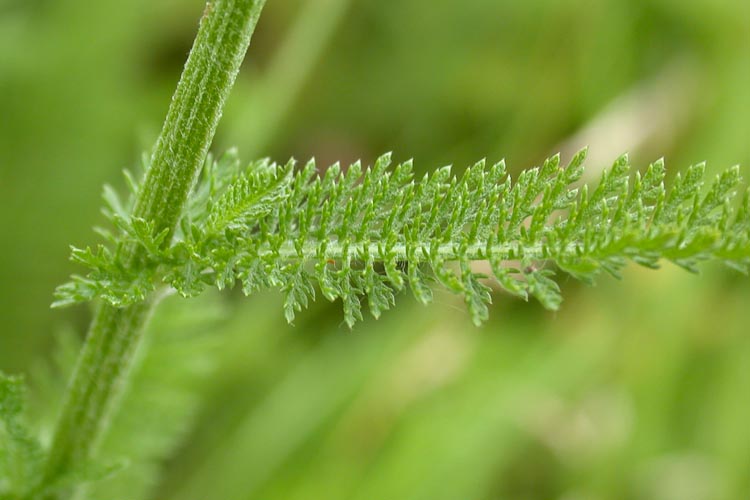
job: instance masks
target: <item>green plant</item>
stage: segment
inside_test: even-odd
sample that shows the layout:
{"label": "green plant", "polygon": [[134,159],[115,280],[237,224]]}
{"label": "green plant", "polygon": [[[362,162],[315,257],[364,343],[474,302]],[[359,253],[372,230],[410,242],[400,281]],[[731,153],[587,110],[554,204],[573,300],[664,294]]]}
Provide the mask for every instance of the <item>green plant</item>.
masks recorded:
{"label": "green plant", "polygon": [[0,416],[5,446],[0,451],[6,498],[62,498],[72,495],[79,484],[109,475],[119,466],[97,464],[92,458],[110,420],[122,383],[127,378],[145,321],[165,289],[172,288],[185,296],[195,296],[208,286],[225,289],[240,281],[246,294],[268,287],[280,288],[285,297],[284,312],[288,322],[315,297],[317,287],[328,300],[342,300],[345,320],[350,327],[362,317],[362,297],[366,297],[370,313],[376,317],[394,305],[396,293],[408,284],[419,302],[431,301],[433,281],[462,296],[475,324],[487,320],[492,283],[523,299],[533,295],[548,309],[558,309],[561,298],[553,267],[589,283],[603,270],[616,275],[628,260],[653,268],[664,258],[693,271],[701,261],[720,261],[745,272],[750,261],[750,198],[747,191],[738,207],[731,203],[740,182],[738,168],[728,169],[703,192],[704,166],[691,167],[665,190],[663,161],[652,164],[644,174],[633,173],[626,156],[621,157],[593,189],[575,187],[582,176],[585,151],[576,155],[566,167],[557,155],[511,182],[503,164],[478,163],[458,178],[446,167],[415,181],[408,161],[391,168],[390,154],[380,158],[372,168],[333,166],[320,175],[314,161],[297,170],[293,161],[281,166],[265,160],[243,167],[233,150],[216,160],[207,155],[219,117],[264,3],[260,0],[221,0],[207,4],[201,27],[153,155],[145,161],[143,181],[129,174],[130,197],[122,201],[111,188],[105,188],[106,212],[115,229],[100,231],[108,243],[93,249],[73,249],[73,260],[89,267],[89,273],[57,289],[56,307],[98,299],[98,310],[77,365],[50,450],[46,453],[21,422],[23,384],[16,378],[3,378],[0,387]]}

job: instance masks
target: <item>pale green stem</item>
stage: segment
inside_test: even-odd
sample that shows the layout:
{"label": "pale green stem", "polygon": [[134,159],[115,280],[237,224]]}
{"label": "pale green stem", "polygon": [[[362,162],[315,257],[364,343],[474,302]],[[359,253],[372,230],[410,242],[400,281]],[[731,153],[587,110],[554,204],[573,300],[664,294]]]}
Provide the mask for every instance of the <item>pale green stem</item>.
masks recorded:
{"label": "pale green stem", "polygon": [[[151,159],[151,163],[135,206],[134,216],[153,222],[157,232],[167,230],[171,236],[175,229],[190,191],[199,172],[211,143],[227,97],[234,83],[265,0],[216,0],[207,3],[194,44],[179,82]],[[126,381],[147,318],[156,301],[153,296],[144,302],[121,309],[104,304],[99,306],[70,382],[53,438],[49,457],[40,485],[40,490],[91,458],[106,429],[122,386]],[[124,265],[137,269],[144,257],[135,245],[124,249]]]}
{"label": "pale green stem", "polygon": [[[392,258],[398,260],[411,260],[412,255],[419,261],[429,260],[432,250],[431,243],[422,243],[398,244],[387,246],[383,243],[373,242],[364,244],[360,243],[343,244],[339,242],[329,242],[321,256],[320,249],[320,242],[313,242],[302,245],[298,251],[296,242],[288,241],[275,250],[267,246],[259,248],[254,254],[261,258],[275,255],[282,259],[310,261],[321,257],[325,259],[341,260],[349,256],[359,259],[369,255],[375,261],[384,261]],[[464,246],[456,243],[445,243],[437,246],[437,255],[443,260],[486,260],[491,256],[505,260],[512,260],[524,257],[534,260],[548,259],[550,255],[542,243],[525,244],[520,242],[508,242],[488,246],[484,243]],[[575,256],[581,244],[569,244],[561,254]]]}

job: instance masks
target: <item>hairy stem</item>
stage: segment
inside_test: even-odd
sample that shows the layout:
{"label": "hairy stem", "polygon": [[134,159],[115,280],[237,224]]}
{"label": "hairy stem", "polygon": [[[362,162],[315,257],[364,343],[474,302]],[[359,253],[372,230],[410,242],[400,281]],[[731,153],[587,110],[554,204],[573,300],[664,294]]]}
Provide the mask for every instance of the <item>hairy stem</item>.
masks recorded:
{"label": "hairy stem", "polygon": [[[172,234],[210,146],[227,97],[234,83],[265,0],[216,0],[207,2],[197,36],[174,95],[162,130],[153,153],[150,166],[133,215],[153,222],[156,232],[165,230]],[[147,318],[155,303],[153,297],[141,303],[122,308],[101,304],[97,311],[70,383],[55,432],[49,457],[40,487],[42,489],[90,458],[106,429],[121,386],[125,382]],[[134,245],[124,249],[126,266],[136,270],[142,260],[141,252]]]}
{"label": "hairy stem", "polygon": [[[283,259],[309,261],[322,257],[325,259],[340,260],[350,256],[370,256],[375,261],[380,262],[392,259],[407,261],[413,256],[420,262],[429,260],[432,250],[432,243],[426,242],[421,244],[417,243],[407,245],[401,243],[388,246],[380,242],[343,244],[338,242],[326,243],[325,250],[321,255],[319,242],[311,242],[300,247],[294,242],[287,242],[277,250],[266,246],[257,250],[257,257],[277,256]],[[511,260],[525,257],[535,260],[548,259],[550,256],[541,243],[525,244],[518,242],[509,242],[489,246],[485,243],[466,245],[455,243],[444,243],[437,246],[437,254],[441,259],[449,261],[461,259],[476,260],[487,260],[490,255],[497,256],[502,260]],[[569,244],[565,253],[573,256],[580,245]]]}
{"label": "hairy stem", "polygon": [[151,300],[124,308],[117,308],[103,304],[97,310],[68,389],[60,418],[58,422],[45,472],[44,483],[48,483],[87,459],[106,425],[113,400],[123,382],[139,340],[140,333],[151,308]]}
{"label": "hairy stem", "polygon": [[156,222],[156,232],[166,229],[173,231],[182,213],[182,209],[206,156],[222,113],[225,101],[233,85],[265,0],[219,0],[207,3],[198,34],[170,106],[161,135],[158,139],[144,184],[135,208],[134,215]]}

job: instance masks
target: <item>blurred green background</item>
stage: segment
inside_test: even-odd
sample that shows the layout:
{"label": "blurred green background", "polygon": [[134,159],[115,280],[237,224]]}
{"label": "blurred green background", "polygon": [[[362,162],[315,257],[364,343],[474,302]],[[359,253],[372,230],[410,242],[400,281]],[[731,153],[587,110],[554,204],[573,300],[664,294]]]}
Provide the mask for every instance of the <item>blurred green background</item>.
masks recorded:
{"label": "blurred green background", "polygon": [[[277,293],[244,298],[232,293],[188,301],[169,299],[155,317],[121,413],[104,445],[104,456],[141,456],[135,465],[97,487],[92,499],[230,499],[737,499],[750,497],[750,287],[748,279],[711,266],[698,278],[668,266],[658,273],[630,267],[621,283],[604,277],[594,289],[565,280],[563,309],[557,315],[497,293],[489,325],[474,329],[460,299],[440,292],[431,308],[418,307],[405,293],[395,311],[347,331],[338,305],[319,301],[292,326],[285,325]],[[370,160],[392,149],[397,159],[416,158],[417,170],[506,158],[514,171],[534,165],[558,149],[567,155],[588,143],[591,176],[625,150],[639,167],[663,155],[671,172],[706,159],[714,172],[739,162],[750,178],[750,2],[743,0],[464,0],[457,2],[426,0],[269,0],[216,139],[216,152],[235,144],[244,158]],[[31,416],[48,436],[63,381],[91,313],[84,308],[50,311],[52,289],[76,269],[67,261],[68,245],[93,243],[102,183],[123,187],[120,169],[134,164],[156,137],[203,8],[201,0],[0,0],[0,369],[30,374],[35,395]]]}

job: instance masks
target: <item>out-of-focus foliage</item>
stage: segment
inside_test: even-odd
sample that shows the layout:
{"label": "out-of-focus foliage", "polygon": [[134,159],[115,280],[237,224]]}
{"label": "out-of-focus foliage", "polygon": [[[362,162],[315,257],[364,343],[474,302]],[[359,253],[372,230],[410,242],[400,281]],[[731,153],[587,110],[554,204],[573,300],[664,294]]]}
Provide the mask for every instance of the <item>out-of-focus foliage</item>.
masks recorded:
{"label": "out-of-focus foliage", "polygon": [[[152,367],[148,378],[175,395],[185,386],[201,398],[184,406],[192,418],[174,416],[184,440],[152,448],[164,471],[151,498],[181,499],[218,498],[388,498],[735,499],[750,490],[750,404],[748,397],[750,344],[747,281],[713,268],[698,278],[666,269],[658,273],[628,267],[623,283],[604,280],[594,290],[563,281],[567,305],[556,315],[517,301],[497,300],[489,323],[477,330],[451,294],[436,294],[437,307],[416,309],[408,300],[378,322],[365,321],[348,334],[337,308],[318,302],[290,328],[279,316],[281,298],[271,293],[240,302],[226,295],[227,321],[198,327],[216,337],[206,354],[215,369],[196,377],[195,372]],[[419,159],[420,166],[467,165],[479,156],[507,159],[512,166],[534,165],[559,148],[568,153],[588,143],[592,168],[628,150],[637,166],[664,155],[671,166],[686,166],[701,160],[718,169],[737,163],[748,178],[750,114],[750,3],[740,0],[464,1],[460,2],[351,0],[324,50],[270,137],[258,141],[250,131],[263,127],[265,113],[280,114],[275,88],[264,80],[303,1],[270,2],[219,131],[217,150],[236,144],[245,157],[317,157],[321,165],[360,157],[369,162],[387,150]],[[85,309],[50,313],[53,287],[74,270],[66,258],[70,242],[88,242],[90,227],[98,223],[99,188],[152,144],[191,42],[203,1],[0,0],[0,282],[0,367],[9,372],[31,371],[32,361],[52,357],[52,332],[69,323],[82,333],[89,316]],[[178,319],[209,297],[167,309],[154,325]],[[147,401],[124,413],[158,416]],[[174,357],[193,356],[168,343]]]}
{"label": "out-of-focus foliage", "polygon": [[41,444],[25,421],[26,386],[19,376],[6,376],[0,372],[0,499],[4,500],[33,499],[46,497],[67,489],[71,485],[101,480],[123,467],[116,464],[111,464],[101,460],[86,462],[63,475],[50,484],[40,485],[46,454]]}
{"label": "out-of-focus foliage", "polygon": [[41,446],[22,420],[25,403],[25,387],[22,380],[18,377],[8,377],[0,374],[0,498],[13,498],[13,494],[19,497],[27,492],[35,477],[41,470],[43,455]]}
{"label": "out-of-focus foliage", "polygon": [[[160,313],[148,327],[145,345],[136,361],[132,377],[122,397],[121,409],[115,418],[99,453],[98,462],[116,467],[111,474],[101,475],[88,487],[88,498],[146,498],[161,474],[161,462],[178,448],[185,435],[189,433],[209,379],[217,368],[217,353],[222,341],[222,336],[213,334],[226,321],[227,307],[215,298],[206,296],[200,303],[187,308],[173,297],[162,301]],[[57,334],[56,358],[54,363],[39,364],[33,372],[32,386],[34,390],[30,414],[45,437],[51,434],[56,413],[69,376],[71,375],[80,341],[68,332]]]}

